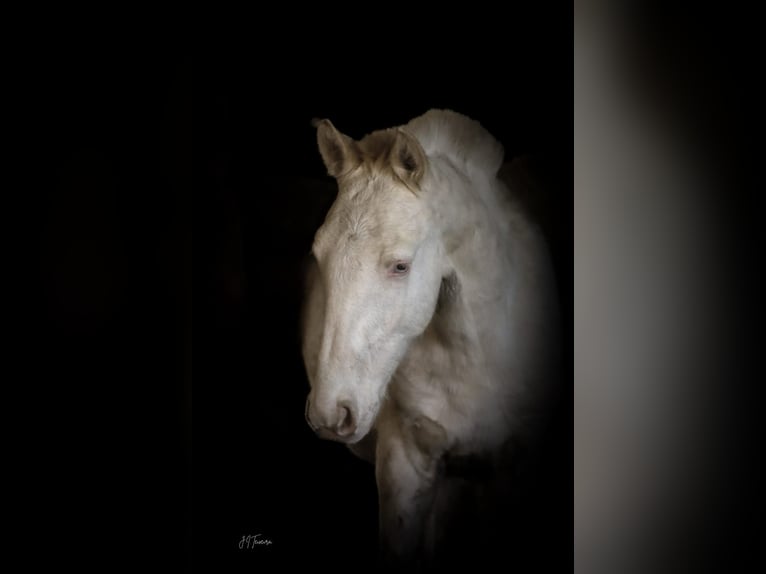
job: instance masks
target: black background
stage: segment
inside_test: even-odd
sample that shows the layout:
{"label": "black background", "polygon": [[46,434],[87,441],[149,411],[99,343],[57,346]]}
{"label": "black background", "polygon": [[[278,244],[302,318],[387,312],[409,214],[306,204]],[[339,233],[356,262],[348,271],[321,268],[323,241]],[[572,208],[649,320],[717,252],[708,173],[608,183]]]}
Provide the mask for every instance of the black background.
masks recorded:
{"label": "black background", "polygon": [[[504,143],[508,158],[534,153],[547,184],[547,227],[558,271],[567,337],[571,335],[572,251],[571,76],[572,6],[536,6],[505,5],[506,13],[444,7],[421,20],[407,6],[368,6],[371,15],[346,13],[335,21],[292,6],[289,14],[228,15],[217,30],[210,21],[192,28],[180,12],[172,15],[78,11],[66,5],[66,18],[48,8],[26,20],[8,18],[15,37],[7,53],[5,107],[8,172],[5,189],[6,284],[19,292],[7,297],[4,397],[6,501],[10,519],[9,547],[20,549],[26,566],[42,561],[83,570],[197,572],[274,571],[308,560],[321,567],[358,569],[374,553],[376,510],[372,470],[336,445],[316,440],[305,425],[302,412],[307,386],[298,354],[297,322],[302,261],[333,192],[319,159],[310,118],[327,117],[351,136],[402,123],[432,107],[449,107],[478,119]],[[689,550],[702,562],[715,553],[722,565],[759,559],[759,537],[749,523],[762,515],[761,459],[762,303],[762,154],[749,79],[758,79],[748,40],[737,11],[709,13],[636,2],[615,35],[634,51],[624,77],[703,153],[719,209],[733,329],[723,334],[726,374],[720,381],[732,419],[713,431],[733,437],[727,469],[727,515],[710,520],[711,541]],[[534,480],[520,488],[522,504],[488,552],[476,552],[477,564],[499,553],[508,569],[531,572],[560,571],[570,568],[570,464],[571,394],[565,389]],[[273,541],[271,548],[238,549],[241,536],[259,533]]]}
{"label": "black background", "polygon": [[[32,105],[45,128],[45,166],[32,178],[41,262],[32,333],[35,351],[26,373],[41,386],[27,431],[45,445],[30,455],[42,468],[21,476],[39,486],[43,502],[32,521],[58,532],[48,550],[57,560],[72,559],[83,568],[148,567],[169,571],[274,571],[311,557],[318,566],[350,567],[352,557],[374,558],[377,526],[374,471],[339,445],[316,440],[302,418],[308,388],[300,358],[297,327],[304,257],[335,191],[317,153],[312,117],[327,117],[352,137],[403,123],[431,108],[450,108],[477,119],[505,145],[507,159],[531,153],[546,184],[546,227],[555,257],[565,321],[565,349],[571,349],[572,214],[571,111],[571,10],[517,9],[500,23],[488,13],[474,19],[429,22],[425,33],[415,33],[415,24],[382,29],[313,24],[305,31],[263,17],[234,42],[191,50],[163,26],[148,36],[111,38],[108,26],[96,40],[75,38],[45,53]],[[567,366],[555,423],[540,455],[541,467],[524,488],[518,515],[508,518],[507,539],[493,545],[518,572],[570,567],[570,455],[571,399]],[[241,551],[241,537],[259,533],[273,545]]]}
{"label": "black background", "polygon": [[[315,232],[334,196],[334,185],[321,162],[310,118],[329,118],[342,131],[357,139],[376,129],[402,124],[431,108],[451,108],[477,119],[504,143],[507,160],[528,154],[534,157],[546,186],[547,227],[556,261],[564,315],[565,349],[571,349],[572,209],[570,26],[563,13],[559,22],[541,13],[520,15],[504,34],[464,43],[447,33],[437,39],[390,52],[391,37],[379,44],[335,38],[291,55],[263,59],[253,46],[233,57],[204,59],[202,79],[211,83],[203,134],[207,188],[202,210],[210,237],[201,245],[195,234],[195,254],[204,252],[205,276],[195,283],[195,309],[200,298],[211,315],[201,331],[195,314],[195,471],[195,527],[195,553],[244,568],[297,565],[310,555],[315,564],[333,568],[374,561],[377,539],[377,507],[373,468],[350,455],[343,446],[317,440],[302,419],[308,387],[301,362],[297,328],[302,289],[301,272]],[[485,564],[499,555],[518,571],[557,571],[570,567],[571,391],[568,366],[561,386],[560,411],[540,456],[542,463],[522,489],[521,501],[493,540],[469,552],[475,561]],[[240,551],[236,545],[244,535],[259,533],[273,541],[273,546]]]}

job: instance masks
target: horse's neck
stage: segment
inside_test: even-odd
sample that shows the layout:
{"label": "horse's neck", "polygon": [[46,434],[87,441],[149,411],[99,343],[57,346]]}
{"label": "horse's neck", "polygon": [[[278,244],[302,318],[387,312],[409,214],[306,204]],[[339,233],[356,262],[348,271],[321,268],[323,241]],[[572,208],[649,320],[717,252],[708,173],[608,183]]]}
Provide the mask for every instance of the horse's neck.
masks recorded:
{"label": "horse's neck", "polygon": [[[446,254],[460,282],[469,285],[473,282],[483,285],[484,289],[493,289],[495,283],[502,284],[505,279],[503,273],[507,268],[507,259],[512,256],[512,247],[507,238],[509,216],[507,200],[501,196],[502,184],[494,178],[488,177],[482,180],[471,180],[446,160],[437,164],[437,182],[432,199],[432,209],[439,224],[442,241]],[[463,294],[470,298],[472,290]]]}
{"label": "horse's neck", "polygon": [[[493,273],[487,269],[494,264],[485,246],[497,242],[497,232],[494,221],[487,221],[491,217],[485,196],[493,190],[471,188],[472,182],[445,160],[441,165],[436,164],[440,169],[431,199],[435,219],[440,225],[441,238],[450,269],[442,284],[437,311],[432,328],[438,332],[440,341],[447,344],[458,339],[463,341],[464,346],[478,337],[474,308],[476,299],[481,296],[480,288],[493,279]],[[490,186],[490,182],[479,182],[478,185]]]}
{"label": "horse's neck", "polygon": [[502,352],[500,342],[504,339],[511,313],[511,302],[520,286],[518,273],[511,272],[515,267],[532,265],[524,253],[528,246],[525,217],[509,203],[507,188],[493,177],[482,179],[470,179],[445,161],[440,167],[438,187],[433,195],[433,208],[441,227],[442,238],[455,287],[446,290],[449,297],[441,299],[441,312],[437,318],[440,330],[455,336],[466,344],[472,344],[475,352],[489,359]]}

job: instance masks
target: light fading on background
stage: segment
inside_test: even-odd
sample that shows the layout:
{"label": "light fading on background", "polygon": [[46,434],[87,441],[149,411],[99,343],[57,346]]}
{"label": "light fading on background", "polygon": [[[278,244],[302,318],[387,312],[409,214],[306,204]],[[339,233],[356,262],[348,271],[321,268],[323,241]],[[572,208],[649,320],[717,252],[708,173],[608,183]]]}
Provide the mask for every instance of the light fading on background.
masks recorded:
{"label": "light fading on background", "polygon": [[574,552],[576,573],[675,572],[705,555],[706,530],[717,507],[724,452],[720,430],[726,407],[718,396],[725,363],[727,318],[723,238],[728,229],[717,219],[715,177],[707,171],[702,153],[638,91],[613,20],[593,9],[575,14],[575,139],[574,254],[575,258],[574,491]]}

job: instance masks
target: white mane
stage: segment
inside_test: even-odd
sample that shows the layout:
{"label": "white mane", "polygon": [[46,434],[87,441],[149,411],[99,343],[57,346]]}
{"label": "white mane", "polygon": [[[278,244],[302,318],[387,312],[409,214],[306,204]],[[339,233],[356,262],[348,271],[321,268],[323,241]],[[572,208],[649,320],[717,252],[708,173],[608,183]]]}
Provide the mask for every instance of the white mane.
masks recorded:
{"label": "white mane", "polygon": [[503,161],[504,155],[503,146],[478,122],[451,110],[433,109],[405,124],[404,129],[413,135],[419,142],[428,156],[445,155],[469,174],[473,174],[478,171],[490,176],[496,175]]}

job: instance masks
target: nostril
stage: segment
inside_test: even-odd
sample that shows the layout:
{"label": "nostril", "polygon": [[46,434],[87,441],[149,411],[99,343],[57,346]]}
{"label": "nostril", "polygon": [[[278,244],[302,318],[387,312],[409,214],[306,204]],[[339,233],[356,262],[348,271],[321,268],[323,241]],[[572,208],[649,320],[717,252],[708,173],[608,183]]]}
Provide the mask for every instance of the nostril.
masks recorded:
{"label": "nostril", "polygon": [[339,403],[338,410],[338,423],[336,427],[336,433],[340,436],[347,436],[352,434],[356,429],[356,422],[353,411],[348,403]]}

